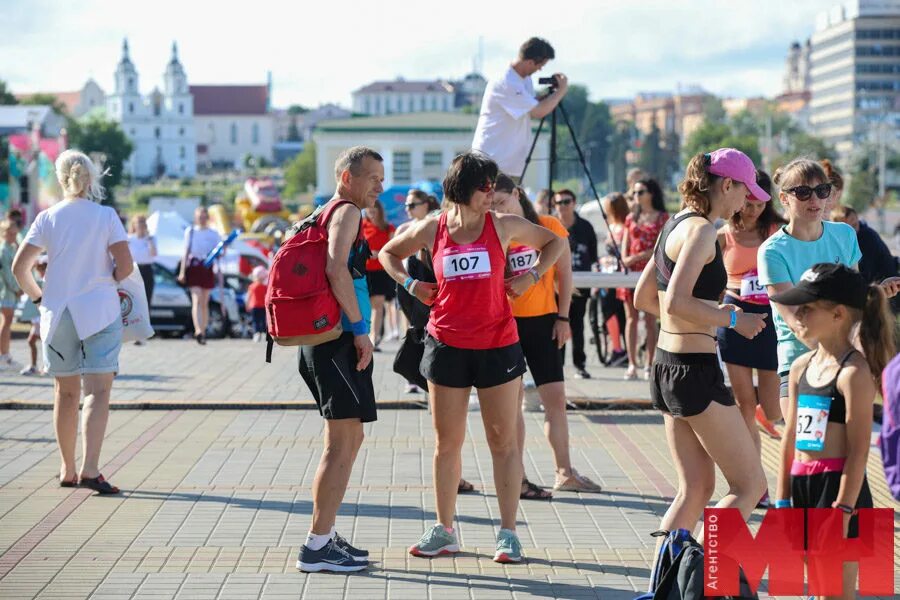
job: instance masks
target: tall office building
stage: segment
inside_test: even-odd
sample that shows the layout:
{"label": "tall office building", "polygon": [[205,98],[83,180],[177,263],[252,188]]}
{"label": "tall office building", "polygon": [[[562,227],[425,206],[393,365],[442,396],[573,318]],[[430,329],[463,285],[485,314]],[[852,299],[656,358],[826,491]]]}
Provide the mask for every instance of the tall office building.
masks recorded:
{"label": "tall office building", "polygon": [[814,133],[835,147],[844,163],[850,158],[854,149],[869,138],[874,129],[885,123],[892,137],[900,126],[900,0],[856,0],[835,7],[818,16],[815,33],[811,36],[810,69],[811,86],[810,121]]}

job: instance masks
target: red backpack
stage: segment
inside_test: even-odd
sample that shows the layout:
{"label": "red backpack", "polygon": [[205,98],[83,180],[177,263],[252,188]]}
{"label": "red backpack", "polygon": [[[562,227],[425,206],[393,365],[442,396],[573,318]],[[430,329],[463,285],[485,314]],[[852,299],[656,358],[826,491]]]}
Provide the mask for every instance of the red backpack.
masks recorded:
{"label": "red backpack", "polygon": [[268,334],[266,360],[270,363],[273,342],[283,346],[318,345],[338,338],[342,334],[341,319],[341,308],[332,291],[325,271],[328,255],[328,223],[335,209],[345,204],[353,204],[346,200],[336,200],[323,205],[294,227],[296,233],[284,242],[273,259],[266,291],[265,302]]}

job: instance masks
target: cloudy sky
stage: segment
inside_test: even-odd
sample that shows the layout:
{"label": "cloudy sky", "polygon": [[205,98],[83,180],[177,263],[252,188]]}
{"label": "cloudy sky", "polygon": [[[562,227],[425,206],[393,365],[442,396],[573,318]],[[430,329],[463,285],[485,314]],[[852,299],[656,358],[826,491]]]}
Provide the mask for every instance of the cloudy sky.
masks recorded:
{"label": "cloudy sky", "polygon": [[810,36],[818,14],[838,2],[830,0],[556,0],[552,2],[463,0],[359,0],[297,2],[204,0],[104,1],[0,0],[5,32],[0,38],[0,77],[16,92],[77,90],[89,76],[110,92],[123,38],[127,36],[143,93],[160,86],[173,39],[178,42],[180,56],[191,83],[263,83],[269,70],[274,79],[273,102],[277,107],[295,103],[311,105],[332,101],[349,105],[351,91],[374,79],[460,77],[471,70],[481,37],[486,75],[503,70],[523,40],[532,35],[544,36],[555,46],[557,58],[549,67],[566,73],[571,81],[587,85],[593,99],[630,96],[639,91],[673,91],[677,85],[697,84],[724,96],[772,95],[780,92],[785,53],[791,41]]}

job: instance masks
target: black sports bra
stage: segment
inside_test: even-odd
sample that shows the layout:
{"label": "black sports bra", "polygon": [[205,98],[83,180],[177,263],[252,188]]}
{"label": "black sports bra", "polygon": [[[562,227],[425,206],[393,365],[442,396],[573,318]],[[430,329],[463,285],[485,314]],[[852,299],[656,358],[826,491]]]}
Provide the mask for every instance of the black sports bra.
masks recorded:
{"label": "black sports bra", "polygon": [[844,397],[838,388],[837,383],[838,378],[847,361],[857,350],[851,349],[839,363],[839,368],[833,379],[828,383],[822,386],[814,386],[810,384],[807,378],[807,370],[812,359],[815,355],[815,351],[803,371],[798,382],[798,395],[804,395],[831,398],[830,410],[828,414],[827,421],[842,424],[846,423],[846,402]]}
{"label": "black sports bra", "polygon": [[[713,301],[718,301],[727,285],[727,276],[721,250],[717,240],[715,247],[716,251],[714,259],[710,262],[705,264],[696,281],[692,294],[695,298]],[[654,250],[654,261],[656,268],[657,290],[666,291],[676,263],[668,257],[665,251],[666,241],[669,235],[680,222],[691,217],[704,217],[698,213],[688,212],[669,220],[663,227]]]}

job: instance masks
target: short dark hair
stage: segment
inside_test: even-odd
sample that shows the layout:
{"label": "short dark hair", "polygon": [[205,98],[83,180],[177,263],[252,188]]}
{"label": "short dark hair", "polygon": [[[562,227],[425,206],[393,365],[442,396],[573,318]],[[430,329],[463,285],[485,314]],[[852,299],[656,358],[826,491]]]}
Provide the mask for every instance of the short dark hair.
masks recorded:
{"label": "short dark hair", "polygon": [[537,37],[532,37],[522,44],[519,50],[519,60],[531,60],[537,63],[547,60],[551,60],[555,58],[555,53],[553,47],[545,39]]}
{"label": "short dark hair", "polygon": [[364,159],[367,157],[383,162],[382,156],[374,150],[365,146],[354,146],[342,152],[338,157],[335,163],[335,174],[336,180],[340,180],[342,171],[349,170],[352,175],[359,175],[359,169]]}
{"label": "short dark hair", "polygon": [[476,189],[488,182],[494,182],[499,172],[497,164],[486,154],[476,151],[467,151],[454,158],[443,181],[443,188],[445,199],[456,204],[468,205]]}
{"label": "short dark hair", "polygon": [[575,193],[570,189],[564,188],[565,189],[558,190],[554,192],[554,195],[558,195],[560,196],[565,195],[571,197],[571,199],[577,203],[577,197]]}

